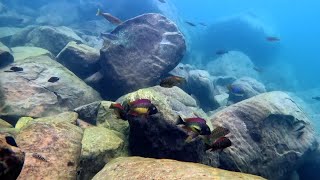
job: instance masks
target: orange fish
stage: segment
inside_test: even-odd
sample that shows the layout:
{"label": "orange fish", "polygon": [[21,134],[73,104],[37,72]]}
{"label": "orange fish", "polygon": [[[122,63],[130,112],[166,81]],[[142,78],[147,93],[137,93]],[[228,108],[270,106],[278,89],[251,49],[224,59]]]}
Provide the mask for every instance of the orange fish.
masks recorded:
{"label": "orange fish", "polygon": [[119,19],[115,17],[108,13],[102,13],[99,8],[96,14],[96,16],[103,16],[106,20],[115,25],[118,25],[122,23],[123,22]]}

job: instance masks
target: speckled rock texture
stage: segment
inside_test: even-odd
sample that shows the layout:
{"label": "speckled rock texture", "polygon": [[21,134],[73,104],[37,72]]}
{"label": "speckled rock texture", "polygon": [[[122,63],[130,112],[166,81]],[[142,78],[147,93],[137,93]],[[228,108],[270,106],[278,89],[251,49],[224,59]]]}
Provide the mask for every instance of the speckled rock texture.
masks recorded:
{"label": "speckled rock texture", "polygon": [[108,40],[104,42],[104,46],[100,51],[101,57],[100,62],[105,81],[111,83],[111,87],[118,90],[114,91],[113,97],[118,97],[126,93],[150,86],[155,85],[160,78],[173,69],[181,60],[186,50],[186,46],[184,38],[182,34],[173,22],[162,15],[150,13],[151,14],[144,14],[128,20],[124,22],[113,30],[111,34],[118,38],[114,40]]}
{"label": "speckled rock texture", "polygon": [[22,150],[26,153],[25,162],[22,171],[18,178],[19,180],[30,179],[76,179],[77,173],[77,167],[80,157],[83,132],[80,128],[70,123],[74,117],[70,114],[65,114],[65,116],[62,115],[54,117],[36,119],[22,128],[16,138],[17,143]]}
{"label": "speckled rock texture", "polygon": [[11,53],[11,50],[3,44],[0,41],[0,67],[2,67],[14,62],[14,58]]}
{"label": "speckled rock texture", "polygon": [[15,47],[11,48],[15,61],[15,62],[23,60],[30,58],[35,58],[41,56],[47,56],[52,59],[56,58],[47,50],[39,47],[23,46],[17,46],[19,47]]}
{"label": "speckled rock texture", "polygon": [[265,93],[232,105],[216,113],[210,118],[213,126],[222,126],[228,128],[231,132],[228,136],[232,142],[232,146],[220,152],[214,152],[219,153],[218,166],[225,169],[259,175],[266,178],[275,180],[288,178],[292,173],[301,167],[303,163],[312,152],[316,151],[318,144],[315,133],[308,118],[301,108],[297,105],[293,99],[284,92],[274,91],[276,92]]}
{"label": "speckled rock texture", "polygon": [[118,158],[112,161],[105,166],[92,180],[110,180],[114,179],[129,180],[139,180],[143,179],[148,180],[188,180],[192,179],[203,180],[256,180],[261,180],[265,179],[258,176],[256,176],[242,173],[223,170],[195,163],[181,162],[173,160],[165,159],[156,159],[136,157],[130,157],[126,158]]}

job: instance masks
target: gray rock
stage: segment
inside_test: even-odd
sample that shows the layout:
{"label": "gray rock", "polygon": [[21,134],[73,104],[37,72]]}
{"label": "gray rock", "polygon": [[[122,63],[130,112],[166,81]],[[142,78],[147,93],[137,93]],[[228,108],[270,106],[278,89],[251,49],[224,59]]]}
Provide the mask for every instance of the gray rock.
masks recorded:
{"label": "gray rock", "polygon": [[231,51],[226,54],[225,54],[220,57],[209,63],[208,64],[206,68],[211,75],[216,76],[230,76],[238,78],[240,78],[244,76],[253,77],[251,78],[259,79],[259,74],[252,68],[256,67],[254,65],[248,56],[241,52],[237,51]]}
{"label": "gray rock", "polygon": [[79,77],[83,79],[93,74],[99,70],[99,66],[98,61],[100,57],[100,54],[98,50],[88,46],[84,44],[79,44],[73,41],[67,44],[57,56],[57,60],[71,71],[77,75]]}
{"label": "gray rock", "polygon": [[229,92],[228,91],[227,86],[233,83],[236,79],[235,77],[227,76],[215,76],[213,77],[214,91],[214,95],[219,95],[225,93]]}
{"label": "gray rock", "polygon": [[117,27],[111,33],[119,38],[116,40],[105,41],[104,47],[100,50],[101,56],[100,62],[103,74],[106,79],[106,83],[112,83],[113,88],[117,89],[114,95],[110,95],[116,97],[125,93],[153,85],[164,75],[165,75],[175,67],[181,60],[186,49],[185,40],[175,24],[165,17],[159,14],[145,14],[126,21]]}
{"label": "gray rock", "polygon": [[4,43],[9,44],[10,42],[10,38],[15,34],[21,31],[24,28],[10,27],[0,27],[0,40]]}
{"label": "gray rock", "polygon": [[[75,75],[60,64],[46,56],[40,56],[35,58],[26,59],[13,64],[11,65],[21,67],[25,70],[21,72],[5,72],[3,71],[9,69],[9,66],[0,70],[0,74],[1,80],[0,84],[3,96],[1,97],[0,102],[3,102],[0,107],[0,116],[18,117],[22,116],[41,117],[55,114],[71,110],[82,105],[88,104],[92,102],[101,100],[101,99],[98,93],[88,86]],[[48,79],[54,76],[60,77],[59,81],[54,83],[48,82]]]}
{"label": "gray rock", "polygon": [[289,177],[292,173],[300,168],[307,157],[311,153],[316,151],[318,144],[315,133],[309,119],[303,111],[290,96],[282,92],[271,92],[256,96],[228,107],[214,114],[211,118],[212,126],[222,126],[228,128],[230,131],[229,137],[232,143],[231,147],[225,149],[221,152],[213,152],[212,155],[219,154],[218,162],[220,167],[224,169],[243,172],[262,176],[268,179],[284,179]]}
{"label": "gray rock", "polygon": [[30,26],[25,28],[20,32],[12,36],[10,44],[12,45],[10,46],[34,46],[43,48],[48,50],[55,55],[57,55],[70,41],[83,42],[83,41],[78,35],[74,33],[72,29],[63,26],[59,27],[43,26]]}
{"label": "gray rock", "polygon": [[3,44],[0,41],[0,68],[5,66],[9,64],[14,62],[14,58],[11,53],[11,50]]}
{"label": "gray rock", "polygon": [[99,101],[95,102],[78,107],[75,109],[73,110],[79,114],[79,118],[93,125],[94,125],[98,124],[96,123],[98,111],[101,103],[102,102]]}
{"label": "gray rock", "polygon": [[52,59],[56,59],[55,58],[48,50],[37,47],[26,46],[23,46],[19,47],[15,47],[11,48],[15,61],[15,62],[22,61],[26,59],[46,56]]}

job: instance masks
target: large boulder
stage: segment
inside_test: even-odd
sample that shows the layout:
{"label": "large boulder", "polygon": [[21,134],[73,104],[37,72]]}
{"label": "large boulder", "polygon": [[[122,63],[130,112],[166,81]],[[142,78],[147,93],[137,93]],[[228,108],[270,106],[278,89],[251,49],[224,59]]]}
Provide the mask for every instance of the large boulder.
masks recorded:
{"label": "large boulder", "polygon": [[165,17],[159,14],[145,14],[126,21],[117,27],[110,33],[116,37],[105,42],[104,46],[100,52],[101,56],[100,61],[102,72],[105,78],[106,83],[110,84],[112,88],[117,89],[111,96],[116,97],[128,92],[153,85],[164,75],[173,69],[181,60],[186,49],[185,41],[183,36],[174,23]]}
{"label": "large boulder", "polygon": [[254,65],[248,56],[238,51],[231,51],[226,54],[225,54],[210,62],[208,64],[206,68],[211,75],[216,76],[231,76],[236,78],[240,78],[244,76],[253,77],[251,78],[259,79],[259,75],[258,74],[254,69]]}
{"label": "large boulder", "polygon": [[48,50],[55,55],[57,55],[70,41],[83,42],[83,40],[71,29],[67,27],[63,26],[58,27],[44,26],[30,26],[25,28],[17,34],[13,35],[10,42],[11,46],[34,46],[43,48]]}
{"label": "large boulder", "polygon": [[53,59],[55,58],[48,50],[41,48],[37,47],[25,46],[21,46],[19,47],[15,47],[11,48],[12,52],[12,53],[14,57],[15,62],[23,60],[30,58],[40,57],[43,56],[47,56]]}
{"label": "large boulder", "polygon": [[14,59],[14,58],[11,53],[11,50],[6,46],[0,42],[0,68],[7,65],[11,63],[13,63]]}
{"label": "large boulder", "polygon": [[0,40],[4,43],[9,44],[10,40],[11,37],[15,34],[21,31],[24,28],[10,27],[0,27]]}
{"label": "large boulder", "polygon": [[52,179],[76,179],[77,175],[77,165],[79,161],[81,149],[81,142],[83,131],[78,127],[70,123],[69,116],[65,117],[60,115],[61,116],[46,118],[42,118],[34,121],[22,128],[16,139],[18,145],[26,154],[24,165],[18,179],[41,179],[45,178]]}
{"label": "large boulder", "polygon": [[295,171],[299,169],[310,153],[316,151],[318,144],[315,133],[307,116],[291,97],[282,92],[271,92],[259,95],[232,105],[214,114],[211,118],[212,126],[222,126],[227,128],[231,131],[228,136],[232,142],[232,146],[220,152],[213,153],[212,158],[215,153],[219,153],[218,166],[224,169],[249,173],[259,175],[269,179],[283,179],[287,178]]}
{"label": "large boulder", "polygon": [[[60,64],[46,56],[37,56],[39,57],[26,59],[25,60],[14,63],[13,66],[23,67],[23,71],[19,72],[3,72],[11,67],[1,68],[0,73],[1,80],[0,85],[1,89],[0,96],[0,102],[2,102],[0,108],[0,116],[7,117],[3,119],[15,121],[22,116],[41,117],[55,114],[71,110],[82,105],[97,101],[101,99],[98,93],[88,86],[75,75]],[[61,78],[55,83],[48,82],[49,79],[55,76]]]}
{"label": "large boulder", "polygon": [[122,157],[113,160],[104,167],[92,180],[115,179],[128,180],[151,179],[177,179],[181,180],[198,179],[212,179],[229,180],[227,179],[238,180],[242,179],[251,180],[263,180],[264,178],[252,175],[237,172],[233,172],[219,169],[195,163],[181,162],[173,160],[165,159],[156,159],[137,157]]}
{"label": "large boulder", "polygon": [[95,49],[84,44],[79,44],[73,41],[67,44],[57,56],[57,60],[71,71],[81,78],[86,78],[94,73],[99,70],[99,66],[98,61],[100,57],[100,55],[99,50]]}

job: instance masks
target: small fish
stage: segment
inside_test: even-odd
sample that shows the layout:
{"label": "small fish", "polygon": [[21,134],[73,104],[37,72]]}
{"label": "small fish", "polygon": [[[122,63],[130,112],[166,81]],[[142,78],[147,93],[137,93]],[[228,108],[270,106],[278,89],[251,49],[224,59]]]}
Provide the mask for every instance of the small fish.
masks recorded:
{"label": "small fish", "polygon": [[217,126],[212,132],[211,130],[211,134],[207,136],[203,136],[203,138],[204,142],[208,145],[210,145],[214,142],[219,138],[225,136],[230,133],[229,129],[219,126]]}
{"label": "small fish", "polygon": [[199,24],[203,26],[207,27],[207,24],[200,22]]}
{"label": "small fish", "polygon": [[23,68],[21,67],[14,66],[10,68],[11,69],[3,72],[19,72],[23,71]]}
{"label": "small fish", "polygon": [[270,42],[275,42],[280,41],[280,38],[273,36],[268,36],[270,37],[266,37],[266,40]]}
{"label": "small fish", "polygon": [[126,112],[125,111],[123,106],[119,103],[112,103],[109,108],[112,109],[114,109],[114,111],[118,118],[123,120],[127,120]]}
{"label": "small fish", "polygon": [[319,101],[320,101],[320,96],[315,96],[317,97],[312,97],[312,99]]}
{"label": "small fish", "polygon": [[110,40],[118,40],[119,38],[119,37],[113,34],[109,33],[100,33],[100,36],[106,38]]}
{"label": "small fish", "polygon": [[233,84],[227,86],[227,87],[230,93],[236,96],[242,97],[242,95],[243,97],[245,93],[243,89],[243,88],[237,85],[231,85]]}
{"label": "small fish", "polygon": [[157,0],[162,3],[166,3],[166,1],[164,0]]}
{"label": "small fish", "polygon": [[222,137],[217,140],[209,147],[210,151],[214,151],[219,149],[223,149],[231,146],[232,144],[232,143],[229,138],[225,137]]}
{"label": "small fish", "polygon": [[115,25],[118,25],[122,23],[122,21],[116,17],[115,17],[108,13],[103,13],[99,10],[101,9],[98,9],[96,15],[97,16],[103,16],[106,20]]}
{"label": "small fish", "polygon": [[145,116],[152,115],[158,113],[158,111],[155,105],[151,103],[152,102],[148,99],[139,99],[128,103],[129,107],[126,109],[129,109],[128,114],[134,116]]}
{"label": "small fish", "polygon": [[257,66],[253,67],[253,71],[254,70],[257,72],[262,73],[263,72],[262,68],[256,67]]}
{"label": "small fish", "polygon": [[8,144],[12,146],[18,147],[18,144],[17,146],[16,142],[14,138],[10,136],[6,136],[5,138],[7,143]]}
{"label": "small fish", "polygon": [[229,51],[222,49],[216,51],[216,55],[223,55],[228,53]]}
{"label": "small fish", "polygon": [[183,125],[185,130],[193,132],[186,140],[187,143],[191,142],[193,140],[199,135],[210,135],[211,132],[210,129],[206,123],[206,120],[203,119],[198,117],[194,118],[187,118],[183,119],[179,116],[178,120],[177,125]]}
{"label": "small fish", "polygon": [[32,156],[33,157],[42,161],[47,162],[49,161],[46,159],[41,155],[37,153],[33,153]]}
{"label": "small fish", "polygon": [[185,21],[185,23],[193,27],[196,27],[196,24],[193,23],[188,21]]}
{"label": "small fish", "polygon": [[54,83],[58,81],[60,78],[58,77],[50,77],[48,80],[48,82]]}
{"label": "small fish", "polygon": [[186,80],[186,79],[182,77],[176,76],[170,76],[168,77],[167,77],[161,80],[160,85],[162,87],[171,88],[171,87],[179,85],[187,81]]}
{"label": "small fish", "polygon": [[74,166],[76,164],[73,162],[69,161],[67,164],[67,166]]}

